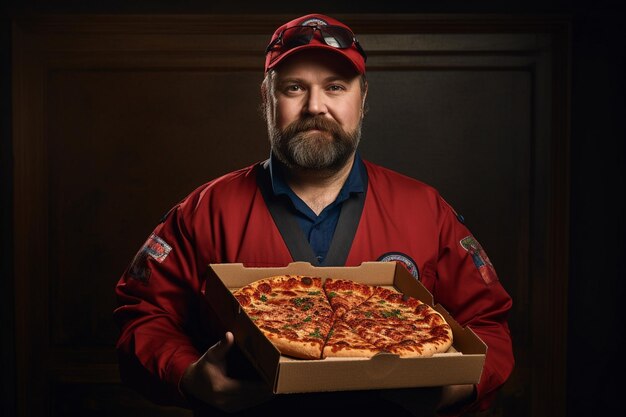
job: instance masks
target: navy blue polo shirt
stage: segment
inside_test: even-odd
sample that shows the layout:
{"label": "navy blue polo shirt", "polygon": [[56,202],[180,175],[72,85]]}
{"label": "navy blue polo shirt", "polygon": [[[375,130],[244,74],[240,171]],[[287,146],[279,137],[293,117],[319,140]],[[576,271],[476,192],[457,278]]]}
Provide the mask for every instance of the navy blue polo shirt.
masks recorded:
{"label": "navy blue polo shirt", "polygon": [[318,216],[307,206],[305,202],[296,195],[286,182],[280,164],[274,161],[273,156],[270,157],[270,173],[273,193],[277,196],[286,195],[291,203],[291,207],[299,225],[308,241],[319,263],[323,264],[326,258],[341,211],[342,203],[348,199],[352,194],[365,192],[363,176],[365,172],[365,168],[359,154],[357,152],[350,172],[335,201],[323,209]]}

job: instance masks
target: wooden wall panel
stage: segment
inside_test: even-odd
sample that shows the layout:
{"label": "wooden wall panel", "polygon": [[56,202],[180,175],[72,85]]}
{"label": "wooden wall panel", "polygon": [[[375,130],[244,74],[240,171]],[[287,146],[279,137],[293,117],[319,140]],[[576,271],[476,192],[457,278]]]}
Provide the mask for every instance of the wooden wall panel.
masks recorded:
{"label": "wooden wall panel", "polygon": [[[264,48],[270,34],[285,16],[50,16],[16,21],[14,39],[15,276],[17,386],[19,415],[135,415],[143,410],[155,415],[186,415],[179,410],[154,407],[119,383],[113,346],[117,332],[110,316],[115,304],[112,286],[163,213],[195,187],[216,176],[267,157],[268,151],[265,129],[258,110]],[[563,20],[532,18],[395,15],[379,16],[355,15],[339,17],[351,23],[368,52],[369,104],[361,150],[365,157],[434,185],[460,213],[487,250],[515,304],[510,321],[518,365],[490,414],[513,416],[564,415],[567,254],[567,78],[568,23]]]}

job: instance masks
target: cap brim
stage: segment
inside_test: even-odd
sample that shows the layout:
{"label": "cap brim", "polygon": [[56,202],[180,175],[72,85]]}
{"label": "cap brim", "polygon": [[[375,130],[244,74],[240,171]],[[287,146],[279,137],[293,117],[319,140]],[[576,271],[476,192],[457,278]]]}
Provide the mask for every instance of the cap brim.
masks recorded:
{"label": "cap brim", "polygon": [[316,43],[311,43],[299,46],[284,52],[269,65],[267,66],[266,71],[277,66],[287,58],[305,50],[320,49],[330,51],[339,56],[340,56],[351,65],[358,74],[363,74],[365,71],[364,64],[361,68],[350,55],[351,53],[356,54],[360,54],[356,51],[351,49],[340,49],[328,45]]}

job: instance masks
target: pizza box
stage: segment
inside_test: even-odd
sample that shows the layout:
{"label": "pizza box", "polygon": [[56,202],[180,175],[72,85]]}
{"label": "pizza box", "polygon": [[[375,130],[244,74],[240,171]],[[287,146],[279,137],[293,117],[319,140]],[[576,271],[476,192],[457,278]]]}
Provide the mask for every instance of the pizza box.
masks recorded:
{"label": "pizza box", "polygon": [[[271,268],[248,268],[241,264],[211,264],[206,286],[206,297],[225,327],[233,333],[237,344],[262,376],[273,388],[274,394],[291,393],[420,387],[478,383],[485,359],[487,347],[471,329],[461,327],[440,304],[433,305],[433,298],[429,291],[402,266],[394,262],[366,262],[357,267],[315,267],[306,262],[294,262],[285,267]],[[255,325],[245,312],[231,292],[256,280],[272,276],[285,274],[314,276],[328,278],[348,279],[372,285],[394,287],[401,292],[419,299],[435,308],[451,326],[453,333],[453,345],[448,352],[425,358],[404,358],[388,353],[380,353],[371,358],[329,358],[317,360],[303,360],[283,356]]]}

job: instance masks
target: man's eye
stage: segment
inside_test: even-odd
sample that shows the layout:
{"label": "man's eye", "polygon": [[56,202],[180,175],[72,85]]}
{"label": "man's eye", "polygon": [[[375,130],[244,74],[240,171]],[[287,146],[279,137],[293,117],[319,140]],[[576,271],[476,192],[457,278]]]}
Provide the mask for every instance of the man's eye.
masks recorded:
{"label": "man's eye", "polygon": [[285,90],[289,92],[295,92],[303,90],[301,89],[303,88],[299,85],[288,85]]}
{"label": "man's eye", "polygon": [[346,89],[341,85],[338,85],[334,84],[336,85],[330,85],[328,88],[329,91],[341,91]]}

